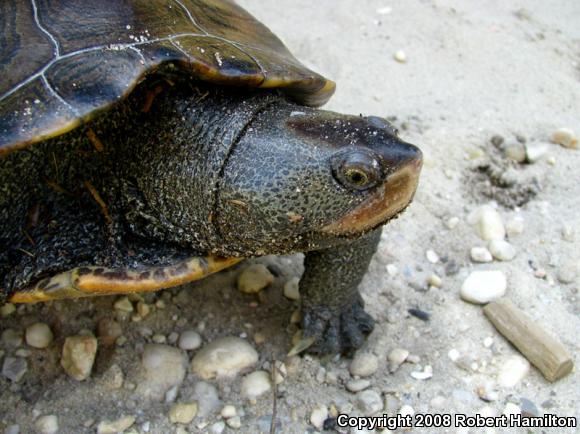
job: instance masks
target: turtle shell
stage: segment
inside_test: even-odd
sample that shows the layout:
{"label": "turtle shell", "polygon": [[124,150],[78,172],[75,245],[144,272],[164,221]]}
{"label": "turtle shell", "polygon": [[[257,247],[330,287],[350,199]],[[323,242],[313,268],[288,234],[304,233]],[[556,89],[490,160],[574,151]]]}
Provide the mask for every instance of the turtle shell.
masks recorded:
{"label": "turtle shell", "polygon": [[0,154],[64,133],[128,95],[136,85],[151,73],[164,70],[163,65],[172,65],[195,79],[218,84],[266,88],[280,88],[302,104],[317,106],[325,103],[334,91],[334,83],[303,66],[271,31],[231,0],[102,0],[94,2],[75,0],[7,0],[0,2],[0,140]]}

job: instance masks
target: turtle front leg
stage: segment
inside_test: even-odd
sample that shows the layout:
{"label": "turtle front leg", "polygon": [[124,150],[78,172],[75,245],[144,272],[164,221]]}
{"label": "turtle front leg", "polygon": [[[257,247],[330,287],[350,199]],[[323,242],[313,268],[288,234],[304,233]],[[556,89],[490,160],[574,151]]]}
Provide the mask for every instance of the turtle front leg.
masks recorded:
{"label": "turtle front leg", "polygon": [[371,332],[374,326],[374,320],[364,309],[364,303],[358,291],[358,287],[366,271],[380,239],[381,228],[347,245],[318,251],[308,252],[305,256],[305,271],[300,283],[300,290],[302,302],[302,318],[303,342],[314,341],[307,351],[321,354],[342,353],[350,353],[363,345],[365,335]]}

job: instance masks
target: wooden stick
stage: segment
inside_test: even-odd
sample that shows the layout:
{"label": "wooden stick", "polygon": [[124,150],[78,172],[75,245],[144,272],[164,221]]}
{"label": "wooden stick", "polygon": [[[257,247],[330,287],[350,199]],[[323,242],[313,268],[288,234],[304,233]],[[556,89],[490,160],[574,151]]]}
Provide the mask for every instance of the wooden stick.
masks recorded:
{"label": "wooden stick", "polygon": [[483,309],[484,313],[499,332],[507,339],[535,366],[539,369],[547,380],[551,382],[557,381],[571,372],[574,366],[572,357],[562,343],[550,335],[527,315],[513,304],[510,300],[504,298],[487,304]]}

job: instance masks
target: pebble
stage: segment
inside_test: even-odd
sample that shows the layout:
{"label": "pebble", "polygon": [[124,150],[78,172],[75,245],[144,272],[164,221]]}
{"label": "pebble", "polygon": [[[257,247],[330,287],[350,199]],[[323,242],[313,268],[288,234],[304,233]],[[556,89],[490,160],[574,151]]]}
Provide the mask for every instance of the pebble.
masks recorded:
{"label": "pebble", "polygon": [[293,278],[287,281],[284,286],[284,296],[292,300],[300,300],[299,285],[300,278],[297,277],[293,277]]}
{"label": "pebble", "polygon": [[432,250],[427,250],[426,253],[426,258],[428,261],[429,262],[433,264],[438,263],[440,258],[436,252]]}
{"label": "pebble", "polygon": [[20,426],[16,424],[11,425],[7,426],[3,433],[4,434],[20,434]]}
{"label": "pebble", "polygon": [[482,263],[487,263],[492,261],[493,259],[492,255],[489,250],[485,247],[472,247],[470,253],[471,260],[475,262]]}
{"label": "pebble", "polygon": [[166,338],[163,334],[156,333],[151,338],[154,343],[162,344],[166,343],[167,339]]}
{"label": "pebble", "polygon": [[127,415],[113,421],[102,421],[98,424],[97,429],[97,434],[112,434],[121,433],[131,427],[135,422],[135,417],[133,416]]}
{"label": "pebble", "polygon": [[132,304],[128,297],[124,296],[117,300],[114,304],[114,308],[119,311],[128,313],[133,312],[134,309]]}
{"label": "pebble", "polygon": [[5,357],[3,362],[2,369],[2,375],[14,382],[20,381],[27,371],[28,366],[26,359],[18,357]]}
{"label": "pebble", "polygon": [[406,361],[410,354],[408,350],[401,348],[395,348],[388,353],[387,359],[389,363],[389,370],[392,374],[398,369],[400,365]]}
{"label": "pebble", "polygon": [[394,54],[394,58],[397,62],[401,63],[405,63],[407,60],[407,58],[405,52],[402,50],[397,50]]}
{"label": "pebble", "polygon": [[82,381],[86,379],[90,376],[94,362],[97,350],[97,339],[93,336],[79,336],[66,337],[63,347],[61,361],[61,365],[67,374],[74,379],[78,381]]}
{"label": "pebble", "polygon": [[379,363],[378,358],[374,355],[370,353],[366,353],[357,353],[353,359],[349,367],[349,370],[352,376],[366,377],[370,376],[377,372]]}
{"label": "pebble", "polygon": [[514,415],[518,415],[522,412],[519,406],[513,403],[509,402],[505,405],[503,412],[503,414],[509,417],[509,416]]}
{"label": "pebble", "polygon": [[483,344],[485,348],[489,348],[493,345],[494,341],[492,337],[486,337],[483,342]]}
{"label": "pebble", "polygon": [[476,304],[485,304],[505,295],[507,284],[505,275],[502,271],[496,270],[486,270],[482,271],[473,271],[466,279],[463,283],[460,291],[460,295],[463,300]]}
{"label": "pebble", "polygon": [[540,413],[536,405],[530,400],[524,397],[520,397],[520,402],[521,412],[529,416],[535,417],[540,416]]}
{"label": "pebble", "polygon": [[193,420],[197,413],[198,407],[197,402],[192,402],[190,403],[177,403],[172,405],[169,411],[168,417],[171,423],[176,424],[176,423],[189,424]]}
{"label": "pebble", "polygon": [[431,274],[427,280],[428,285],[432,287],[440,288],[442,285],[442,278],[435,274]]}
{"label": "pebble", "polygon": [[533,144],[526,144],[526,158],[527,162],[531,163],[535,163],[545,157],[549,150],[549,145],[541,143],[537,143]]}
{"label": "pebble", "polygon": [[491,255],[496,259],[502,261],[511,261],[516,255],[516,250],[514,246],[508,242],[504,240],[491,240],[488,245]]}
{"label": "pebble", "polygon": [[346,383],[346,389],[350,391],[351,392],[356,393],[364,390],[370,387],[371,383],[369,380],[365,379],[352,379]]}
{"label": "pebble", "polygon": [[451,230],[455,228],[459,224],[460,220],[458,217],[454,216],[447,219],[447,221],[445,223],[446,227]]}
{"label": "pebble", "polygon": [[389,263],[391,264],[387,264],[386,269],[389,276],[394,277],[398,274],[399,271],[397,266],[395,264]]}
{"label": "pebble", "polygon": [[356,396],[356,404],[360,411],[366,416],[370,416],[382,410],[384,404],[382,399],[379,393],[373,390],[364,390],[366,391],[359,392]]}
{"label": "pebble", "polygon": [[519,383],[527,374],[529,372],[530,366],[529,362],[522,357],[516,355],[507,359],[500,368],[498,376],[498,381],[501,386],[506,387],[512,387]]}
{"label": "pebble", "polygon": [[41,349],[49,346],[53,339],[53,334],[50,328],[47,324],[41,323],[36,323],[27,327],[25,334],[25,338],[28,345],[32,347]]}
{"label": "pebble", "polygon": [[217,388],[212,384],[204,381],[200,381],[195,384],[193,389],[192,398],[196,400],[198,404],[198,416],[201,418],[205,418],[217,412],[222,406],[222,405]]}
{"label": "pebble", "polygon": [[35,422],[35,427],[36,431],[40,434],[56,434],[59,428],[58,424],[58,420],[57,416],[53,415],[45,415],[39,417]]}
{"label": "pebble", "polygon": [[110,390],[114,390],[119,389],[123,386],[124,376],[122,369],[116,364],[112,364],[103,374],[99,380],[99,383],[103,385],[106,389]]}
{"label": "pebble", "polygon": [[222,409],[220,413],[221,416],[225,419],[227,419],[233,417],[237,415],[237,410],[235,406],[231,405],[225,405]]}
{"label": "pebble", "polygon": [[324,422],[328,416],[328,408],[323,405],[319,405],[313,409],[310,415],[310,422],[313,426],[319,430],[323,429]]}
{"label": "pebble", "polygon": [[139,317],[144,318],[150,313],[151,309],[149,305],[142,301],[137,302],[137,312],[139,316]]}
{"label": "pebble", "polygon": [[518,141],[514,141],[513,143],[506,144],[503,149],[505,156],[510,159],[516,162],[521,163],[525,162],[526,158],[526,148],[523,144]]}
{"label": "pebble", "polygon": [[120,324],[116,321],[109,318],[103,318],[98,322],[97,331],[98,336],[101,343],[106,346],[115,344],[116,340],[122,335],[122,329]]}
{"label": "pebble", "polygon": [[226,420],[226,422],[227,426],[233,429],[239,429],[241,426],[241,420],[240,416],[235,416]]}
{"label": "pebble", "polygon": [[251,373],[245,376],[242,381],[241,388],[241,395],[248,399],[254,400],[260,396],[270,391],[272,386],[271,387],[270,373],[266,371],[260,370]]}
{"label": "pebble", "polygon": [[576,279],[578,272],[578,266],[572,262],[568,262],[559,267],[558,271],[557,276],[558,281],[565,284],[573,283]]}
{"label": "pebble", "polygon": [[425,380],[429,379],[433,377],[433,371],[432,366],[428,365],[426,365],[423,371],[414,371],[410,374],[412,378],[419,380]]}
{"label": "pebble", "polygon": [[524,220],[522,216],[517,216],[509,220],[506,224],[506,232],[509,237],[515,237],[521,235],[524,231],[525,226],[524,225]]}
{"label": "pebble", "polygon": [[2,332],[1,340],[3,344],[7,347],[11,347],[16,348],[22,345],[23,340],[21,332],[13,329],[7,329]]}
{"label": "pebble", "polygon": [[485,205],[480,207],[470,214],[468,221],[473,224],[474,224],[479,237],[485,241],[489,241],[493,239],[503,239],[505,236],[505,228],[500,214],[492,207],[488,205]]}
{"label": "pebble", "polygon": [[460,358],[460,354],[458,350],[456,349],[452,349],[448,351],[448,356],[451,361],[455,362]]}
{"label": "pebble", "polygon": [[165,394],[164,399],[165,403],[173,403],[177,398],[178,393],[179,391],[179,387],[177,386],[172,386]]}
{"label": "pebble", "polygon": [[210,379],[218,377],[232,377],[256,364],[258,360],[258,354],[254,348],[245,340],[238,337],[224,337],[215,340],[204,347],[195,355],[191,363],[191,369],[193,373],[204,379]]}
{"label": "pebble", "polygon": [[186,373],[187,358],[181,350],[167,345],[159,344],[146,344],[143,353],[141,360],[142,368],[142,380],[137,387],[137,392],[142,395],[162,398],[169,389],[182,383]]}
{"label": "pebble", "polygon": [[3,317],[7,317],[14,313],[16,309],[15,305],[11,303],[6,303],[0,307],[0,316]]}
{"label": "pebble", "polygon": [[578,139],[573,130],[566,128],[560,128],[553,133],[551,138],[553,143],[559,144],[564,147],[571,149],[578,149]]}
{"label": "pebble", "polygon": [[209,430],[210,434],[221,434],[224,432],[226,425],[222,420],[211,425]]}
{"label": "pebble", "polygon": [[571,243],[575,241],[575,230],[573,226],[568,224],[567,224],[562,227],[561,232],[561,237],[564,241],[569,242]]}
{"label": "pebble", "polygon": [[257,293],[273,283],[275,278],[265,265],[261,264],[252,264],[245,269],[238,277],[237,284],[239,290],[245,293]]}

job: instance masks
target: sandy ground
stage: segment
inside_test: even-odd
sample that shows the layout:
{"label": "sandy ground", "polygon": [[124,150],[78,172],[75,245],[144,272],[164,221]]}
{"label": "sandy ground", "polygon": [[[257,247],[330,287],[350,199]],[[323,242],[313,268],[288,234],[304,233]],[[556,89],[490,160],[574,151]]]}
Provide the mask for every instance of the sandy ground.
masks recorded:
{"label": "sandy ground", "polygon": [[[539,414],[580,415],[580,379],[577,371],[555,383],[548,383],[534,367],[515,386],[505,387],[496,381],[507,360],[519,353],[484,318],[481,307],[460,300],[459,287],[471,270],[501,269],[508,278],[507,297],[562,342],[579,362],[580,216],[580,152],[549,143],[549,137],[557,128],[568,127],[580,133],[580,2],[573,0],[456,1],[280,0],[273,2],[245,0],[241,3],[280,36],[299,59],[338,82],[338,91],[326,108],[336,111],[394,117],[403,138],[420,146],[426,156],[422,179],[415,201],[405,215],[387,227],[379,249],[362,284],[362,292],[377,325],[362,351],[378,356],[380,369],[369,378],[371,388],[385,399],[389,413],[408,404],[418,413],[501,414],[510,403],[524,408],[533,402]],[[121,322],[127,343],[106,354],[101,350],[91,379],[80,383],[68,378],[57,363],[63,339],[84,329],[95,330],[97,319],[113,316],[112,298],[24,307],[0,322],[0,330],[11,328],[21,331],[35,321],[47,322],[55,333],[55,341],[48,350],[27,349],[28,370],[19,384],[0,378],[0,430],[18,424],[21,433],[34,432],[34,420],[40,415],[57,415],[61,433],[95,432],[97,422],[132,414],[136,419],[131,432],[206,432],[220,417],[216,415],[178,427],[167,420],[168,402],[144,399],[131,388],[139,382],[140,357],[145,343],[152,341],[143,328],[168,336],[193,324],[207,342],[224,335],[265,336],[265,342],[255,346],[260,354],[259,367],[272,358],[283,361],[294,330],[288,321],[297,305],[281,296],[282,284],[301,272],[300,257],[261,259],[279,269],[277,281],[258,298],[238,293],[233,284],[243,265],[201,283],[156,295],[167,301],[166,309],[156,309],[141,322]],[[288,361],[288,376],[281,385],[277,402],[278,433],[315,432],[308,418],[317,405],[350,409],[358,415],[357,396],[347,390],[349,360],[320,360],[310,357]],[[471,247],[484,245],[466,218],[479,205],[496,202],[504,223],[519,215],[524,219],[524,233],[509,240],[518,251],[513,261],[474,265],[469,256]],[[507,167],[503,155],[489,142],[492,135],[501,135],[508,142],[523,138],[529,146],[548,144],[546,156],[533,164],[515,164],[512,188],[491,188],[485,171],[473,171],[492,159],[491,166],[501,171]],[[239,433],[256,433],[269,429],[273,399],[269,393],[252,405],[240,397],[240,376],[231,380],[213,381],[223,403],[234,404],[243,414]],[[398,346],[419,357],[418,364],[406,363],[390,374],[385,356]],[[124,372],[124,386],[113,391],[103,387],[102,373],[114,361]],[[198,380],[189,374],[180,388],[177,400],[187,397]],[[467,365],[454,363],[447,355],[452,348],[469,357]],[[410,373],[432,365],[433,378],[417,380]],[[414,429],[410,432],[469,432],[453,427]],[[430,321],[421,321],[407,312],[410,307],[430,312]],[[427,278],[434,273],[442,278],[442,288],[428,288]],[[490,403],[479,398],[477,390],[490,389],[497,394]],[[435,251],[441,260],[432,264],[426,257],[426,250]],[[543,429],[528,432],[578,432],[573,429]],[[392,57],[403,49],[407,62],[399,63]],[[452,216],[460,220],[453,230],[446,224]],[[2,344],[4,358],[17,351]],[[559,279],[564,271],[576,273],[572,279]],[[499,428],[498,433],[527,430]],[[519,209],[503,205],[521,203]]]}

